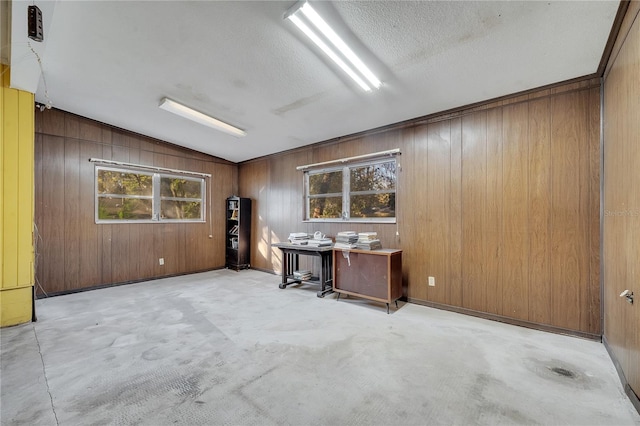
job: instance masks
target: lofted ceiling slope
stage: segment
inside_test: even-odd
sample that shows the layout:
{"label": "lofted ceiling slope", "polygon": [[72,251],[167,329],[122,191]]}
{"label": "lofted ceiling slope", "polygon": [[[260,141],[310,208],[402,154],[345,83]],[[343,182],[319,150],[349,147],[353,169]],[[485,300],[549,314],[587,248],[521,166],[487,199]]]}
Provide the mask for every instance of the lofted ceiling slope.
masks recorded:
{"label": "lofted ceiling slope", "polygon": [[[37,81],[36,100],[74,113],[235,162],[242,161],[589,74],[597,70],[618,6],[618,1],[363,1],[311,2],[316,9],[356,51],[384,83],[380,89],[365,93],[283,17],[294,1],[58,1],[41,3],[45,14],[45,44],[40,48],[43,74]],[[247,137],[237,138],[180,118],[157,107],[165,96],[246,130]],[[12,86],[28,87],[27,79],[37,63],[27,49],[26,31],[15,24],[12,30]],[[13,23],[26,17],[26,7],[34,2],[13,1]]]}

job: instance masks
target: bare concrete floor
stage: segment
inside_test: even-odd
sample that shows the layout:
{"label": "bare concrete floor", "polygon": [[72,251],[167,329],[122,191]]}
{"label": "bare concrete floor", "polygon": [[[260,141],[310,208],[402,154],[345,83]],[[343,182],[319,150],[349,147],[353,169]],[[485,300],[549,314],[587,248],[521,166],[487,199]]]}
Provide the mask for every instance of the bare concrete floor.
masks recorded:
{"label": "bare concrete floor", "polygon": [[591,425],[639,425],[640,417],[623,392],[610,358],[601,343],[521,328],[406,303],[387,316],[384,306],[353,298],[335,300],[335,294],[319,300],[312,285],[278,289],[279,277],[251,270],[238,273],[224,270],[111,288],[37,301],[38,322],[1,330],[1,417],[3,425],[173,424],[292,425],[554,424]]}

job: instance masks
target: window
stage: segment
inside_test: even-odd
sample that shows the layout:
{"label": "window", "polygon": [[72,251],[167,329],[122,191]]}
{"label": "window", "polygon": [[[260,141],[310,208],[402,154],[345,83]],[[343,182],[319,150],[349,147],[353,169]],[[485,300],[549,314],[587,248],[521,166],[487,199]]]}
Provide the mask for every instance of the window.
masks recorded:
{"label": "window", "polygon": [[306,207],[305,220],[312,221],[331,221],[340,220],[359,221],[396,222],[395,204],[396,200],[396,158],[365,162],[351,165],[306,171],[304,175]]}
{"label": "window", "polygon": [[96,223],[121,223],[127,221],[155,222],[162,221],[189,221],[204,222],[204,205],[205,183],[203,178],[198,178],[142,171],[101,167],[96,167]]}
{"label": "window", "polygon": [[203,179],[197,179],[191,178],[160,175],[160,181],[161,191],[160,195],[161,215],[161,220],[202,220],[203,216],[203,188],[204,184]]}

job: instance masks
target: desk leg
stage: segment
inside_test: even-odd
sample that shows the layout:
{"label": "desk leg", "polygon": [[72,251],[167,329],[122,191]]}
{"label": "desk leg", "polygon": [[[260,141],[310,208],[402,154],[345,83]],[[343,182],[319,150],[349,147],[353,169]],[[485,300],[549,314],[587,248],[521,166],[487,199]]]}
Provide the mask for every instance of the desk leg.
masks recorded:
{"label": "desk leg", "polygon": [[282,269],[282,278],[281,283],[279,286],[280,289],[285,289],[288,281],[287,277],[289,266],[289,253],[288,253],[281,249],[283,262]]}
{"label": "desk leg", "polygon": [[293,284],[299,283],[302,281],[296,280],[290,282],[288,277],[292,276],[294,271],[299,268],[299,256],[296,254],[290,253],[283,250],[283,260],[282,277],[282,281],[279,285],[279,289],[285,289],[288,285]]}
{"label": "desk leg", "polygon": [[332,280],[331,276],[332,272],[331,269],[330,261],[332,254],[331,252],[321,254],[321,269],[320,273],[321,289],[317,294],[317,297],[322,298],[327,294],[333,293],[332,284]]}

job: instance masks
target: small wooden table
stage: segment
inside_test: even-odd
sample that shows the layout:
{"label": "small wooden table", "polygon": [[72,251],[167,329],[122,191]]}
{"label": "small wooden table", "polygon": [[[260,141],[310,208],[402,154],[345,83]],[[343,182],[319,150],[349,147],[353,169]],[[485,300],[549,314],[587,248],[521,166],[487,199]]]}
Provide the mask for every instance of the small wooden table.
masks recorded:
{"label": "small wooden table", "polygon": [[397,308],[397,300],[402,297],[402,250],[392,249],[366,250],[349,249],[334,249],[333,263],[334,267],[333,291],[338,293],[338,300],[341,294],[346,294],[386,303],[388,314],[390,302],[395,302]]}
{"label": "small wooden table", "polygon": [[[321,285],[321,290],[317,292],[317,297],[321,298],[328,294],[333,292],[332,281],[332,272],[333,274],[332,262],[333,246],[317,247],[285,243],[275,243],[271,245],[280,249],[283,255],[282,281],[278,288],[284,289],[289,285],[293,284],[308,283]],[[294,277],[293,272],[299,269],[299,255],[314,256],[321,258],[321,264],[320,275],[317,279],[303,280]]]}

